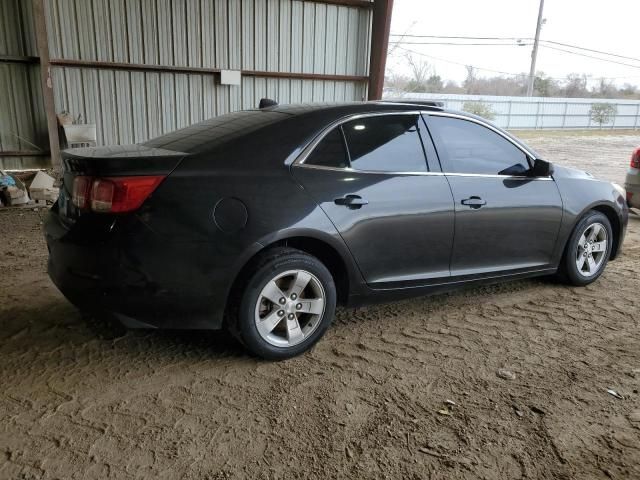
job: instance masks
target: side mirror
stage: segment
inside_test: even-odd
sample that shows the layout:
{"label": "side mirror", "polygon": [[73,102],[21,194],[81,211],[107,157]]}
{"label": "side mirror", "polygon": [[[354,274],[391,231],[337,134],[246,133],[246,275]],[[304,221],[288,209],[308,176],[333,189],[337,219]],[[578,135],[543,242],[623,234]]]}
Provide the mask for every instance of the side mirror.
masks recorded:
{"label": "side mirror", "polygon": [[506,168],[498,173],[499,175],[512,176],[524,176],[529,173],[529,169],[521,164],[519,163]]}
{"label": "side mirror", "polygon": [[554,174],[554,169],[551,163],[541,159],[535,159],[533,167],[530,170],[530,175],[534,177],[548,177]]}

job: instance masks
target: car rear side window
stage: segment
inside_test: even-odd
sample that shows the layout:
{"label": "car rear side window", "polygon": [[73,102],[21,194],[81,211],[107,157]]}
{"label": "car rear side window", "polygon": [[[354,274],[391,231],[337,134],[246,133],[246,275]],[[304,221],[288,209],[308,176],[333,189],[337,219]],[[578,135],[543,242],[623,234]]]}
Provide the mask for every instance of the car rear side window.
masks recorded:
{"label": "car rear side window", "polygon": [[428,119],[429,128],[434,138],[445,172],[452,173],[477,174],[486,174],[495,175],[509,167],[519,164],[528,169],[528,161],[525,153],[505,138],[486,127],[471,121],[455,118],[431,115]]}
{"label": "car rear side window", "polygon": [[385,115],[370,117],[349,121],[342,126],[346,140],[352,168],[359,170],[401,172],[428,171],[425,155],[420,135],[419,115]]}
{"label": "car rear side window", "polygon": [[343,137],[340,127],[337,127],[324,137],[316,146],[305,162],[306,164],[337,168],[345,168],[349,165]]}

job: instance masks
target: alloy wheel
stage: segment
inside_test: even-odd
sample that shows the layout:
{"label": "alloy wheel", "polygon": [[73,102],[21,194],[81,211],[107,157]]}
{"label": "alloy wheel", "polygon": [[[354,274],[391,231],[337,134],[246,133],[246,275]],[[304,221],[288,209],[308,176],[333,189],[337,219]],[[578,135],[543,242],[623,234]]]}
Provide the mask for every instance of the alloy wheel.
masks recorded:
{"label": "alloy wheel", "polygon": [[605,260],[607,254],[608,246],[607,229],[600,223],[593,223],[587,227],[580,237],[576,251],[576,264],[578,272],[584,277],[588,278],[597,274],[600,270]]}
{"label": "alloy wheel", "polygon": [[289,270],[279,274],[266,283],[258,297],[255,309],[255,323],[258,333],[266,342],[278,347],[291,347],[299,344],[311,335],[319,326],[325,309],[326,298],[324,288],[316,276],[304,270]]}

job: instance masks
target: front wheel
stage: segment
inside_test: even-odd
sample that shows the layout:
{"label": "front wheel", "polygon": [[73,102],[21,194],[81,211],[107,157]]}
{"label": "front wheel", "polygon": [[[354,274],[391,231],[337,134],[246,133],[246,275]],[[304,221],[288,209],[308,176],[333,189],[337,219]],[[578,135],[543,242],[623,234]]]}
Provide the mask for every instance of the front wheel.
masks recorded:
{"label": "front wheel", "polygon": [[290,248],[278,248],[264,254],[255,265],[241,296],[235,325],[232,331],[252,354],[268,359],[278,360],[296,356],[311,348],[323,335],[332,321],[335,312],[336,300],[335,284],[330,272],[318,259],[301,251]]}
{"label": "front wheel", "polygon": [[613,236],[610,222],[604,214],[596,211],[591,211],[577,224],[567,244],[563,260],[562,271],[562,276],[568,283],[578,286],[588,285],[596,280],[602,273],[608,261],[611,252]]}

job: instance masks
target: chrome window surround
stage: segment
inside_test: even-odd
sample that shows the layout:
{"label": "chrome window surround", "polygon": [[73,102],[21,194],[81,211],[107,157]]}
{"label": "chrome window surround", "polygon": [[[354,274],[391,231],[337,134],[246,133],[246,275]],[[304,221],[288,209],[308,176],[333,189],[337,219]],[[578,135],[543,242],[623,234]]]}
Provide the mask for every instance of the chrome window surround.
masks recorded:
{"label": "chrome window surround", "polygon": [[530,158],[535,158],[534,154],[515,142],[495,127],[487,123],[477,119],[458,114],[446,112],[417,110],[376,112],[349,115],[333,122],[323,129],[318,135],[300,154],[291,165],[315,169],[345,172],[376,174],[408,175],[437,176],[479,177],[490,178],[533,180],[552,180],[551,176],[545,177],[532,177],[520,175],[479,174],[461,173],[433,172],[418,171],[414,172],[408,171],[379,171],[355,169],[348,167],[343,168],[306,164],[305,162],[317,145],[335,128],[350,121],[370,117],[396,115],[421,115],[450,117],[472,122],[487,128],[502,137],[521,151]]}

